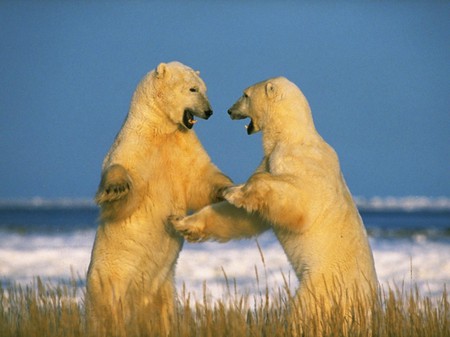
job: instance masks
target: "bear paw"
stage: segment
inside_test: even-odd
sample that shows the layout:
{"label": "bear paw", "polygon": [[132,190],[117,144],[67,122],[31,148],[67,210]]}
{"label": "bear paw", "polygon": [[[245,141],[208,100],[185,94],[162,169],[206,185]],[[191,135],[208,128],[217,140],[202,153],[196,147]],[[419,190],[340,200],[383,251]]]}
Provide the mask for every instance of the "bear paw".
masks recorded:
{"label": "bear paw", "polygon": [[120,165],[116,164],[109,167],[104,173],[97,193],[95,199],[98,204],[116,201],[125,198],[131,190],[131,180],[126,170]]}
{"label": "bear paw", "polygon": [[259,193],[257,188],[252,184],[248,184],[235,186],[226,189],[224,193],[224,198],[230,203],[239,208],[244,208],[248,212],[253,213],[251,212],[259,211],[263,204],[263,201],[261,193]]}
{"label": "bear paw", "polygon": [[188,242],[202,242],[207,240],[207,237],[200,226],[193,225],[186,222],[187,217],[173,215],[168,218],[169,223],[171,223],[174,229],[180,233]]}
{"label": "bear paw", "polygon": [[239,208],[244,207],[244,197],[243,186],[245,185],[236,185],[238,186],[234,186],[226,188],[223,192],[223,197],[230,203]]}
{"label": "bear paw", "polygon": [[230,203],[235,206],[239,208],[244,208],[247,212],[252,212],[258,209],[253,205],[251,201],[251,197],[248,192],[248,190],[245,185],[239,185],[237,186],[230,187],[225,190],[223,194],[225,199]]}

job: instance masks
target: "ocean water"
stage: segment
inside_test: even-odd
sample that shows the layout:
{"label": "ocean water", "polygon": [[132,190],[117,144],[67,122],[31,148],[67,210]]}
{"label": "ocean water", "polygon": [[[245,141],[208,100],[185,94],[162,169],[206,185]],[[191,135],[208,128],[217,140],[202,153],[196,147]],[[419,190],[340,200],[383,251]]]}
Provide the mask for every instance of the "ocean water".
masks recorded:
{"label": "ocean water", "polygon": [[[0,202],[0,281],[3,286],[17,282],[24,284],[31,283],[36,275],[45,281],[56,282],[67,282],[75,277],[83,287],[95,234],[98,211],[90,202],[69,200],[47,201],[36,199],[25,202]],[[427,199],[423,198],[385,199],[374,199],[369,200],[357,199],[358,206],[368,232],[380,284],[384,287],[418,287],[423,295],[434,297],[441,295],[445,285],[450,285],[450,199]],[[273,292],[286,286],[293,290],[298,286],[298,282],[278,242],[272,233],[268,232],[255,239],[236,241],[223,244],[212,242],[197,244],[185,243],[178,262],[176,272],[177,289],[180,293],[184,289],[198,299],[202,299],[204,283],[208,294],[214,298],[220,298],[236,290],[241,294],[256,294],[265,292],[266,287]]]}

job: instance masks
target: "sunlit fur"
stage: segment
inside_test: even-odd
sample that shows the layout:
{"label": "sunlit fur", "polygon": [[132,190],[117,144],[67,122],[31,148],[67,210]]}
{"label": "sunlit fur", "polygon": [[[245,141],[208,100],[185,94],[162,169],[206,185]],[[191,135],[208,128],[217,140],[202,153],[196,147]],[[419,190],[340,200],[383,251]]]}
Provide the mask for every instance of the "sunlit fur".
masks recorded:
{"label": "sunlit fur", "polygon": [[103,321],[126,322],[138,312],[156,313],[160,318],[159,326],[169,327],[174,308],[174,268],[184,240],[169,227],[166,221],[171,214],[185,215],[190,210],[196,210],[219,199],[223,188],[232,182],[213,165],[194,132],[182,124],[185,109],[190,109],[198,117],[207,118],[211,110],[206,94],[206,87],[197,72],[177,62],[167,64],[162,64],[145,76],[135,91],[127,118],[104,161],[101,182],[95,199],[100,206],[100,221],[93,249],[87,277],[86,305],[89,320],[97,325]]}
{"label": "sunlit fur", "polygon": [[227,189],[223,195],[228,202],[207,206],[196,214],[174,222],[175,227],[189,240],[202,241],[210,239],[222,241],[255,235],[269,228],[273,229],[300,281],[297,297],[302,306],[320,308],[328,311],[333,305],[333,297],[338,297],[345,313],[356,297],[369,297],[377,289],[377,281],[372,254],[364,226],[341,173],[337,155],[316,131],[307,101],[296,85],[284,78],[280,77],[255,84],[244,91],[244,95],[229,109],[232,119],[252,118],[251,133],[262,131],[264,157],[261,164],[245,184]]}

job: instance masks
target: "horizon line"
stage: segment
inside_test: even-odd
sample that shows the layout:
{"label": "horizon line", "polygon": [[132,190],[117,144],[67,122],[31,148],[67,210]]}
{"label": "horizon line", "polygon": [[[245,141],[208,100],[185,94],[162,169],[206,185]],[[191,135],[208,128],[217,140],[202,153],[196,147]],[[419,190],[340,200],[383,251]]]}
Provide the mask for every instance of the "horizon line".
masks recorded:
{"label": "horizon line", "polygon": [[[433,197],[421,196],[410,196],[393,197],[395,196],[375,196],[371,197],[357,196],[353,197],[355,203],[359,210],[368,211],[450,211],[450,197],[446,196]],[[47,198],[36,196],[27,198],[0,198],[0,209],[15,208],[97,208],[93,198],[83,197],[69,197]]]}

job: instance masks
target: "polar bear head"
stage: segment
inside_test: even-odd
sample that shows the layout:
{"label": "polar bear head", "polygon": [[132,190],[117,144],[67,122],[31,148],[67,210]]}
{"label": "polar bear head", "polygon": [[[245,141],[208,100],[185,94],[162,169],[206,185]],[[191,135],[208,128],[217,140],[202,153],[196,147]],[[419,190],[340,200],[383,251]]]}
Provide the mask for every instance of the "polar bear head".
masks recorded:
{"label": "polar bear head", "polygon": [[247,127],[247,132],[249,135],[262,130],[272,125],[278,124],[281,118],[285,126],[294,120],[298,121],[302,116],[311,119],[309,107],[305,97],[297,86],[284,77],[276,77],[255,84],[244,90],[243,94],[228,111],[229,114],[232,119],[241,119],[250,118],[251,121]]}
{"label": "polar bear head", "polygon": [[136,90],[137,100],[147,102],[151,100],[153,106],[152,113],[159,115],[160,118],[168,120],[174,124],[182,126],[185,129],[191,129],[196,122],[194,116],[205,119],[209,118],[213,112],[206,94],[207,89],[205,84],[200,77],[198,72],[179,62],[171,62],[169,63],[161,63],[143,79]]}

